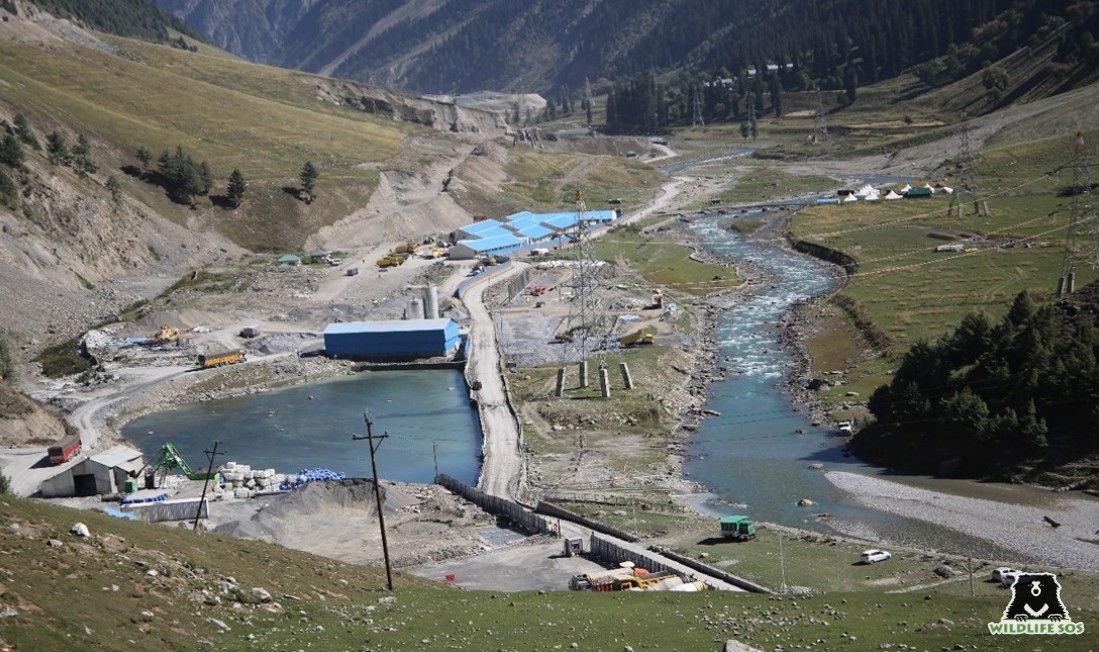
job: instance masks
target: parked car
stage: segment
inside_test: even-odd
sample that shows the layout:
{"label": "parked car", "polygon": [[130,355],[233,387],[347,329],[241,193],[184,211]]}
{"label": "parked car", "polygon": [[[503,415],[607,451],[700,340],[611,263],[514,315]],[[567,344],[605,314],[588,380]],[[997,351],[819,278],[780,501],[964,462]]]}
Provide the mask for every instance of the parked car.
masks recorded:
{"label": "parked car", "polygon": [[860,562],[864,564],[871,564],[881,562],[891,558],[891,553],[882,550],[874,549],[870,549],[861,553],[860,558]]}
{"label": "parked car", "polygon": [[1009,574],[1017,574],[1020,572],[1010,567],[1001,567],[994,569],[991,573],[991,580],[998,583],[1002,583],[1004,575]]}
{"label": "parked car", "polygon": [[1009,569],[1001,574],[1001,585],[1005,588],[1010,588],[1014,584],[1016,580],[1022,573],[1022,571]]}
{"label": "parked car", "polygon": [[842,435],[853,435],[853,425],[851,421],[840,421],[837,425],[839,433]]}

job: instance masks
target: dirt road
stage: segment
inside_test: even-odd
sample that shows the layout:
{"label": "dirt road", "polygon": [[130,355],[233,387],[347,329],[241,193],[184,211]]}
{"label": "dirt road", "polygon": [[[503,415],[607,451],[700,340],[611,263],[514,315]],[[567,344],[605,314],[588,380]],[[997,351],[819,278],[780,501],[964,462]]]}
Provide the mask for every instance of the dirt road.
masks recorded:
{"label": "dirt road", "polygon": [[466,372],[469,380],[481,382],[481,389],[470,392],[479,404],[482,424],[484,461],[478,486],[483,491],[496,496],[514,498],[521,481],[522,461],[517,420],[507,403],[501,372],[497,335],[493,320],[483,302],[483,294],[486,288],[521,273],[528,265],[521,263],[511,262],[506,269],[487,278],[483,277],[469,286],[462,298],[471,319],[470,333],[471,353]]}

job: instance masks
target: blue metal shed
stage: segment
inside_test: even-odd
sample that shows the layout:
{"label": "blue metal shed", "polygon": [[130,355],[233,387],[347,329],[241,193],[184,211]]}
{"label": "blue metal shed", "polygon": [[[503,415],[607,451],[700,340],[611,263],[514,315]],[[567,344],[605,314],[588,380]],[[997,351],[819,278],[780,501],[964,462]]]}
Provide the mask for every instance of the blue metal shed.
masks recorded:
{"label": "blue metal shed", "polygon": [[325,348],[327,357],[358,360],[407,360],[423,358],[448,356],[454,353],[459,344],[460,336],[457,322],[445,319],[333,323],[327,326],[324,331]]}
{"label": "blue metal shed", "polygon": [[450,259],[469,259],[484,255],[506,254],[514,251],[526,243],[513,235],[508,234],[477,240],[460,240],[450,251]]}

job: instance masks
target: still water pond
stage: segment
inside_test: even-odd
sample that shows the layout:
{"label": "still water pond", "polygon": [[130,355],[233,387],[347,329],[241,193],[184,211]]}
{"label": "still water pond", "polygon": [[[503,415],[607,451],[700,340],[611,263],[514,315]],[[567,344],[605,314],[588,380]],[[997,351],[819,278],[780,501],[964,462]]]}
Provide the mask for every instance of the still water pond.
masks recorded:
{"label": "still water pond", "polygon": [[369,409],[374,420],[373,435],[390,434],[378,447],[379,477],[406,482],[432,483],[436,470],[468,483],[475,483],[479,471],[482,436],[477,412],[469,406],[469,397],[460,371],[452,370],[372,372],[242,397],[198,403],[141,417],[122,428],[123,435],[143,452],[147,459],[154,459],[165,442],[172,442],[193,468],[206,467],[207,458],[203,451],[212,448],[214,441],[221,441],[218,464],[230,460],[260,468],[274,468],[281,473],[293,473],[306,468],[326,468],[360,478],[371,476],[368,442],[352,440],[352,434],[365,435],[363,409]]}

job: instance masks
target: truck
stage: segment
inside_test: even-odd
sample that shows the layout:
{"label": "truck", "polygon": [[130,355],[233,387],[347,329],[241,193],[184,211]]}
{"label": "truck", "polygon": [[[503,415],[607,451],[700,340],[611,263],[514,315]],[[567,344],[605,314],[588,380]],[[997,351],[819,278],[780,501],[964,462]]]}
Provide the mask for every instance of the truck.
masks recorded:
{"label": "truck", "polygon": [[393,254],[389,254],[377,260],[376,265],[381,268],[396,267],[404,264],[406,260],[404,256]]}
{"label": "truck", "polygon": [[541,285],[535,285],[530,288],[529,292],[530,296],[536,296],[534,297],[540,296],[544,294],[546,290],[545,286]]}
{"label": "truck", "polygon": [[642,568],[635,568],[631,566],[626,566],[588,573],[579,574],[570,579],[569,588],[573,590],[589,590],[599,592],[635,590],[650,590],[660,585],[670,578],[679,577],[674,571],[664,571],[650,572]]}
{"label": "truck", "polygon": [[207,369],[242,362],[246,359],[243,350],[230,350],[220,352],[204,354],[199,355],[197,362],[200,369]]}
{"label": "truck", "polygon": [[253,338],[258,336],[261,334],[261,330],[259,326],[253,325],[242,328],[239,334],[241,338]]}
{"label": "truck", "polygon": [[71,435],[64,438],[55,445],[48,447],[47,451],[49,464],[54,465],[61,464],[67,462],[80,453],[82,444],[79,435]]}
{"label": "truck", "polygon": [[623,346],[630,346],[653,345],[655,337],[651,329],[643,328],[623,336],[619,339],[619,343]]}
{"label": "truck", "polygon": [[756,535],[756,530],[754,525],[748,516],[742,515],[729,515],[721,518],[719,522],[721,535],[726,539],[744,541],[754,539]]}

